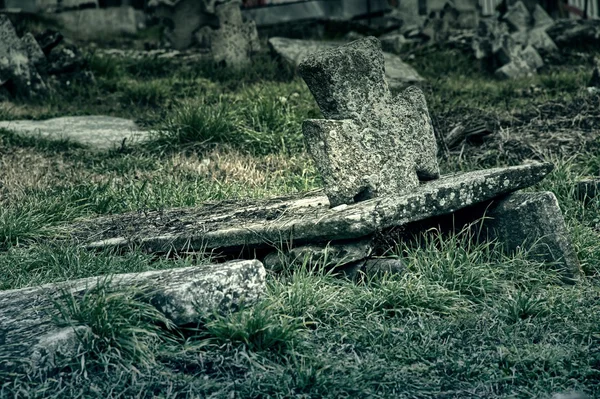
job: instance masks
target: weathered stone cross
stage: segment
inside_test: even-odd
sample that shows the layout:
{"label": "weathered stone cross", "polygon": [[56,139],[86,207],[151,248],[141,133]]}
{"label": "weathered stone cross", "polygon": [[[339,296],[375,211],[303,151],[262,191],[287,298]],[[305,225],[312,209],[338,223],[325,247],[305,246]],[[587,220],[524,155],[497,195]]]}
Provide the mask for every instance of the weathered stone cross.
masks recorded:
{"label": "weathered stone cross", "polygon": [[375,197],[406,194],[418,186],[420,181],[439,178],[439,169],[436,157],[437,147],[432,125],[424,96],[420,89],[411,86],[398,96],[393,98],[384,76],[384,59],[379,40],[371,36],[336,48],[317,53],[305,59],[299,66],[299,74],[306,82],[326,119],[306,120],[303,125],[303,131],[308,149],[324,182],[324,188],[332,207],[342,204],[348,204]]}

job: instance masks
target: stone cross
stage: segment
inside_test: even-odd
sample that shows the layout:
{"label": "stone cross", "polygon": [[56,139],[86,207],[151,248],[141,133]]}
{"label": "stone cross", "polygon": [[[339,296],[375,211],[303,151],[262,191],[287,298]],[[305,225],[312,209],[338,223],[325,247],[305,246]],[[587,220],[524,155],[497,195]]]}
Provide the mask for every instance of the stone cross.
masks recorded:
{"label": "stone cross", "polygon": [[303,60],[299,66],[299,73],[308,86],[326,119],[306,120],[303,124],[303,132],[308,149],[324,182],[324,188],[332,207],[381,196],[401,195],[412,191],[419,185],[419,181],[439,178],[439,169],[436,157],[437,146],[425,98],[421,90],[415,87],[409,87],[396,97],[392,96],[384,76],[384,59],[379,40],[373,37],[368,37],[336,48],[316,53]]}

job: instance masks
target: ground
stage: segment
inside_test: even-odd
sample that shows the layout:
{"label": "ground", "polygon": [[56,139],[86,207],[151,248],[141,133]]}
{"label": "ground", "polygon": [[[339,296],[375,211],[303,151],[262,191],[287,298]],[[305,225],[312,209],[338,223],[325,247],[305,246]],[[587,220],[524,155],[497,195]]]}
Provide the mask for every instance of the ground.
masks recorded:
{"label": "ground", "polygon": [[[558,392],[580,391],[600,396],[600,200],[578,201],[574,195],[576,180],[600,174],[600,153],[598,145],[600,96],[584,89],[591,75],[592,52],[570,49],[536,77],[512,81],[497,81],[466,52],[442,47],[420,49],[403,57],[428,80],[424,88],[439,139],[457,124],[492,123],[497,132],[480,143],[470,143],[448,150],[440,139],[440,157],[443,173],[519,163],[536,159],[550,160],[557,166],[550,176],[531,190],[549,190],[557,195],[584,273],[577,285],[563,285],[549,266],[527,260],[524,253],[506,255],[490,244],[472,244],[468,230],[445,236],[429,230],[401,240],[388,237],[388,255],[402,257],[408,273],[353,282],[298,264],[289,265],[280,275],[269,275],[267,297],[258,306],[225,316],[214,316],[195,328],[169,331],[155,321],[153,314],[132,296],[100,294],[74,308],[69,319],[92,326],[93,333],[76,359],[64,359],[64,367],[52,374],[26,375],[0,373],[0,397],[52,398],[67,397],[164,397],[244,397],[543,398]],[[158,132],[151,143],[126,147],[106,153],[92,153],[73,144],[21,138],[6,131],[0,132],[0,285],[3,290],[111,273],[135,272],[207,262],[202,256],[159,257],[136,253],[89,252],[59,240],[64,224],[82,217],[198,205],[207,200],[262,198],[311,190],[322,184],[302,144],[301,121],[321,115],[303,80],[265,55],[258,57],[250,68],[238,72],[202,64],[183,65],[169,60],[138,61],[103,57],[92,47],[83,49],[97,78],[94,85],[73,84],[44,101],[17,100],[0,104],[0,119],[44,118],[62,115],[105,114],[132,118]]]}

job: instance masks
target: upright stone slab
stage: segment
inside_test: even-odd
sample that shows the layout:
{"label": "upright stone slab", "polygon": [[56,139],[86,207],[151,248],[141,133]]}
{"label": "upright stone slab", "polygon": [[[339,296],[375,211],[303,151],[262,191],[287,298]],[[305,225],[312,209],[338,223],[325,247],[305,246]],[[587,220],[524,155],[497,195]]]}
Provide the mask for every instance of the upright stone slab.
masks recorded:
{"label": "upright stone slab", "polygon": [[254,21],[243,22],[242,16],[240,8],[241,4],[240,0],[235,0],[220,4],[215,5],[215,11],[219,24],[219,29],[214,29],[209,26],[202,27],[195,35],[198,42],[204,47],[210,48],[214,61],[219,62],[225,62],[226,65],[231,66],[238,67],[246,65],[250,62],[250,55],[259,50],[260,46],[258,37],[258,33]]}
{"label": "upright stone slab", "polygon": [[342,46],[317,53],[305,59],[299,66],[299,73],[307,84],[326,119],[306,120],[302,126],[308,149],[324,181],[324,188],[332,207],[381,196],[397,196],[405,194],[418,187],[419,179],[428,180],[439,178],[439,170],[436,157],[437,145],[424,95],[417,87],[410,87],[394,98],[385,79],[384,60],[379,41],[372,36]]}
{"label": "upright stone slab", "polygon": [[535,260],[554,263],[556,267],[567,280],[571,280],[579,274],[580,265],[572,246],[558,202],[554,194],[550,192],[542,192],[522,193],[518,192],[511,194],[491,206],[486,215],[489,219],[484,222],[484,227],[488,232],[488,238],[497,238],[499,242],[503,244],[508,251],[514,251],[520,248],[528,249],[529,255]]}
{"label": "upright stone slab", "polygon": [[[11,93],[15,95],[28,97],[43,94],[47,91],[47,87],[35,67],[35,64],[40,61],[39,57],[41,49],[35,47],[35,39],[31,42],[31,36],[24,39],[19,38],[14,27],[6,15],[0,15],[0,86],[7,84]],[[29,57],[33,55],[33,59]]]}

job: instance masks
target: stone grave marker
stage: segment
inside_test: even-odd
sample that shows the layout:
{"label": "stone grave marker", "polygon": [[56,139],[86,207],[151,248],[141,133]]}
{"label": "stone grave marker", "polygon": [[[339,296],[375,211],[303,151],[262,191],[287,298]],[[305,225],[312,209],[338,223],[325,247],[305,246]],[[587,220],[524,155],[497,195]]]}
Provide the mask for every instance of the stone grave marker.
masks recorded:
{"label": "stone grave marker", "polygon": [[307,146],[323,179],[326,193],[332,207],[381,196],[397,196],[408,192],[419,186],[419,178],[430,180],[439,177],[436,140],[423,93],[417,87],[410,87],[394,98],[385,79],[384,61],[379,40],[369,37],[329,50],[315,54],[301,62],[298,72],[307,84],[326,119],[306,120],[302,126]]}

